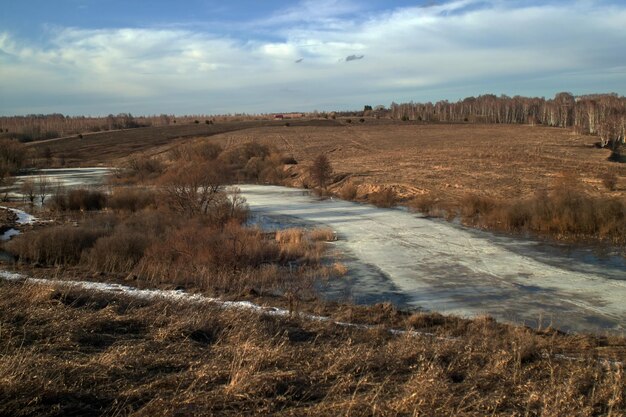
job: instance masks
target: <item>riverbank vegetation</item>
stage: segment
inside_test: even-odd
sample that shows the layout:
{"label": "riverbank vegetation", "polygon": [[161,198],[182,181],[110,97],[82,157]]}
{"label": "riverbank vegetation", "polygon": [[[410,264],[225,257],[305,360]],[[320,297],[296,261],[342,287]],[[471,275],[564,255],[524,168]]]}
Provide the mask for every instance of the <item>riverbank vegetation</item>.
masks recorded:
{"label": "riverbank vegetation", "polygon": [[314,230],[310,231],[295,230],[266,233],[254,227],[247,227],[248,209],[237,188],[229,185],[241,177],[248,181],[281,181],[283,156],[266,146],[253,143],[226,150],[209,142],[177,146],[161,158],[132,159],[116,173],[111,193],[91,189],[52,187],[42,211],[57,221],[15,237],[5,245],[6,250],[15,256],[19,265],[79,269],[102,280],[128,280],[152,287],[175,286],[217,295],[237,294],[245,290],[252,290],[259,294],[280,294],[295,302],[310,295],[315,281],[336,273],[340,269],[324,264],[325,241],[334,239],[332,233]]}

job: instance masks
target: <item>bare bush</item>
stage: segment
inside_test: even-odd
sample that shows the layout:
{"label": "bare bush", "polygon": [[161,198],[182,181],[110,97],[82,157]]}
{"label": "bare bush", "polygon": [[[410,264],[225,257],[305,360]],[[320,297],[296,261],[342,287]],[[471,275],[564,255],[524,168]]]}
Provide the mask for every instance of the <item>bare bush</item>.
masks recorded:
{"label": "bare bush", "polygon": [[341,189],[339,193],[340,198],[344,199],[345,200],[352,201],[356,199],[358,191],[358,187],[352,182],[347,182]]}
{"label": "bare bush", "polygon": [[172,161],[187,161],[187,162],[196,160],[199,161],[211,161],[217,159],[223,150],[220,145],[210,142],[203,141],[198,143],[186,144],[177,146],[170,150],[169,156]]}
{"label": "bare bush", "polygon": [[552,192],[540,191],[530,198],[501,201],[474,195],[466,196],[462,210],[463,220],[467,223],[515,232],[529,231],[559,238],[583,238],[606,239],[616,242],[623,242],[626,231],[626,201],[618,198],[594,197],[587,195],[574,180],[558,184]]}
{"label": "bare bush", "polygon": [[369,193],[368,200],[370,203],[383,208],[389,208],[394,207],[397,203],[397,198],[396,194],[394,190],[390,188],[385,188],[370,194]]}
{"label": "bare bush", "polygon": [[41,206],[43,206],[46,198],[52,190],[53,185],[49,178],[43,175],[39,175],[37,179],[36,184],[38,198],[39,196]]}
{"label": "bare bush", "polygon": [[469,194],[464,196],[461,203],[461,216],[465,219],[470,220],[470,219],[474,220],[490,213],[494,209],[496,204],[494,200],[484,196],[473,194]]}
{"label": "bare bush", "polygon": [[432,192],[414,197],[409,204],[410,208],[426,215],[434,215],[437,203],[437,199],[433,196]]}
{"label": "bare bush", "polygon": [[214,289],[218,288],[222,291],[235,291],[226,280],[244,280],[249,285],[253,285],[253,281],[249,281],[235,273],[259,267],[278,258],[278,247],[265,239],[262,233],[257,230],[244,228],[235,222],[230,222],[222,229],[193,223],[171,231],[161,240],[157,241],[148,249],[139,269],[144,276],[153,281],[167,281],[193,285],[207,289]]}
{"label": "bare bush", "polygon": [[60,226],[54,227],[42,230],[34,236],[19,236],[12,240],[7,246],[7,250],[17,256],[22,261],[34,262],[47,265],[57,265],[76,264],[80,261],[82,253],[93,246],[100,237],[104,236],[109,232],[103,228]]}
{"label": "bare bush", "polygon": [[18,172],[20,168],[22,168],[27,158],[27,152],[25,146],[16,140],[0,138],[0,171],[5,172],[8,174],[14,174]]}
{"label": "bare bush", "polygon": [[83,257],[83,262],[93,269],[98,271],[122,273],[127,273],[133,269],[143,257],[146,249],[155,239],[155,237],[139,230],[130,230],[126,227],[115,231],[112,235],[99,238],[88,252]]}
{"label": "bare bush", "polygon": [[36,189],[35,184],[32,180],[28,179],[25,179],[20,188],[20,191],[25,198],[29,201],[32,206],[36,197]]}
{"label": "bare bush", "polygon": [[227,180],[226,169],[218,160],[209,162],[179,165],[170,168],[160,181],[167,202],[172,209],[189,216],[193,216],[201,214],[205,215],[224,202],[225,197],[222,191]]}
{"label": "bare bush", "polygon": [[95,211],[102,210],[106,205],[107,195],[99,190],[78,189],[70,189],[66,195],[66,203],[62,206],[67,208],[67,210],[74,211]]}
{"label": "bare bush", "polygon": [[107,203],[108,207],[114,210],[121,211],[136,212],[156,205],[156,193],[148,189],[126,188],[116,188],[109,197]]}
{"label": "bare bush", "polygon": [[143,181],[156,178],[164,172],[165,166],[161,160],[153,157],[138,157],[134,156],[128,160],[127,165],[128,170],[126,176],[136,180]]}

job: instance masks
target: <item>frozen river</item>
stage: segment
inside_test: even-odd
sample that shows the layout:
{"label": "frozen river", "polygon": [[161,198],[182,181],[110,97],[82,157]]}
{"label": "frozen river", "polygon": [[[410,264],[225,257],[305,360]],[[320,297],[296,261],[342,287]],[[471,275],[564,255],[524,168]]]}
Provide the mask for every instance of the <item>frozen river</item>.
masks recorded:
{"label": "frozen river", "polygon": [[[275,186],[243,185],[241,189],[249,204],[255,221],[267,228],[281,228],[293,226],[329,226],[338,233],[339,239],[335,244],[342,261],[349,269],[348,276],[334,280],[324,291],[327,297],[337,299],[347,298],[360,303],[391,301],[400,306],[470,316],[489,314],[499,319],[536,326],[540,320],[544,326],[550,324],[563,329],[623,333],[626,329],[626,260],[619,256],[599,256],[590,249],[575,249],[568,245],[556,246],[468,229],[440,220],[427,218],[398,209],[386,209],[338,200],[321,200],[302,190]],[[38,173],[66,186],[100,186],[111,169],[103,168],[47,170]],[[19,178],[14,187],[18,188],[25,178]]]}
{"label": "frozen river", "polygon": [[468,316],[488,314],[502,320],[536,326],[540,320],[545,327],[549,324],[562,329],[622,333],[626,328],[626,262],[618,256],[599,258],[590,251],[574,250],[467,229],[447,222],[427,218],[398,209],[382,209],[367,205],[337,200],[320,200],[301,190],[274,186],[244,185],[241,189],[253,213],[253,221],[270,228],[292,225],[327,225],[338,233],[339,240],[336,244],[351,272],[331,285],[326,293],[331,297],[347,297],[364,304],[389,300],[403,306]]}

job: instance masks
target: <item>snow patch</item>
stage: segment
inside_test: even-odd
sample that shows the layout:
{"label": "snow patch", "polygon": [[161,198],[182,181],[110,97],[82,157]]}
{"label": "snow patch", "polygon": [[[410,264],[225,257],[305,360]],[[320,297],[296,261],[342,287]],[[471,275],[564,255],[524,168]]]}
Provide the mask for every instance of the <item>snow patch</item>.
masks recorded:
{"label": "snow patch", "polygon": [[16,229],[12,228],[11,228],[7,230],[1,235],[0,236],[0,241],[9,241],[12,237],[20,234],[20,231]]}
{"label": "snow patch", "polygon": [[[207,297],[199,294],[192,294],[179,290],[140,289],[133,287],[112,283],[81,281],[70,280],[66,281],[48,279],[32,278],[21,274],[8,271],[0,270],[0,278],[9,281],[22,281],[29,284],[48,285],[70,288],[76,288],[100,292],[107,294],[121,294],[135,298],[147,300],[165,300],[195,304],[213,304],[225,309],[246,310],[270,316],[288,317],[292,314],[287,310],[279,308],[261,306],[248,301],[225,301],[218,298]],[[328,317],[302,313],[298,313],[298,317],[306,320],[324,322],[328,322],[341,327],[347,327],[365,330],[375,329],[379,327],[377,326],[335,321]],[[438,337],[431,333],[393,329],[387,329],[392,335],[428,336],[446,340],[449,338]]]}
{"label": "snow patch", "polygon": [[17,223],[22,225],[31,224],[32,224],[38,221],[38,219],[32,215],[22,210],[7,207],[3,206],[0,206],[0,209],[8,210],[11,211],[17,215]]}

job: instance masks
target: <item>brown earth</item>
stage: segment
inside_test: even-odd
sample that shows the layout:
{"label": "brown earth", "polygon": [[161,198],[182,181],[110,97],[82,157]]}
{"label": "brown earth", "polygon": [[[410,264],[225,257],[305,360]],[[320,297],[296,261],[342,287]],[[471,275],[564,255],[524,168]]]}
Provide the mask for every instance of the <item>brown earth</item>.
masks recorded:
{"label": "brown earth", "polygon": [[[210,136],[212,141],[228,148],[252,140],[274,146],[284,153],[295,157],[299,164],[290,169],[299,175],[292,185],[301,186],[306,182],[306,168],[319,153],[327,154],[334,168],[336,190],[348,180],[359,185],[359,195],[369,194],[381,187],[392,187],[401,199],[432,192],[454,199],[469,193],[500,198],[524,197],[538,190],[556,187],[562,177],[579,177],[585,184],[588,192],[616,196],[626,196],[626,165],[608,162],[609,150],[595,148],[596,137],[573,134],[570,130],[537,126],[450,124],[417,124],[367,119],[365,123],[325,120],[290,121],[289,128],[281,121],[256,121],[143,128],[93,134],[83,138],[73,137],[29,144],[39,150],[49,146],[55,157],[64,156],[67,165],[119,164],[124,158],[133,153],[158,154],[185,140],[205,140]],[[617,185],[614,191],[608,191],[601,181],[610,171],[617,175]]]}
{"label": "brown earth", "polygon": [[[283,126],[285,122],[260,120],[255,121],[220,122],[208,125],[204,123],[130,129],[84,134],[82,138],[78,135],[62,138],[28,143],[27,146],[34,149],[36,153],[43,153],[44,150],[49,149],[52,157],[57,160],[62,159],[65,166],[76,166],[115,165],[118,161],[134,153],[141,152],[161,146],[180,142],[185,138],[202,136],[204,137],[227,132],[264,126]],[[337,122],[325,120],[313,120],[311,121],[290,121],[291,125],[311,125],[338,124]]]}
{"label": "brown earth", "polygon": [[[363,184],[358,194],[367,194],[381,186],[394,188],[401,199],[430,192],[455,198],[469,193],[501,198],[522,197],[542,188],[549,189],[557,185],[559,178],[578,176],[586,184],[587,192],[626,196],[626,165],[606,161],[610,151],[594,148],[596,137],[577,135],[566,129],[512,125],[416,124],[366,125],[347,125],[328,127],[279,127],[250,129],[217,135],[211,140],[226,147],[253,140],[278,147],[281,151],[294,156],[299,163],[295,170],[300,173],[306,172],[306,168],[319,153],[327,154],[334,168],[337,189],[348,179],[357,184]],[[602,185],[602,179],[610,170],[618,176],[617,189],[611,193]]]}

